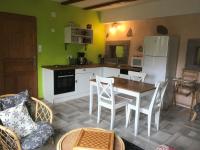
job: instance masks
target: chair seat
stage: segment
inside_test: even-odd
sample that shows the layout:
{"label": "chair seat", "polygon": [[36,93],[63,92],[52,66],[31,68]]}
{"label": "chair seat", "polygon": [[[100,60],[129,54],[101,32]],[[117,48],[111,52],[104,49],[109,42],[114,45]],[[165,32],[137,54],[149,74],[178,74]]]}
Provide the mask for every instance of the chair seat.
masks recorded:
{"label": "chair seat", "polygon": [[115,93],[115,96],[120,98],[125,99],[131,102],[131,101],[135,100],[135,97],[125,94],[121,93],[117,93],[116,95]]}
{"label": "chair seat", "polygon": [[[120,97],[115,96],[115,107],[116,109],[122,107],[123,106],[127,106],[125,105],[129,102],[125,99]],[[108,104],[111,104],[111,101],[106,100],[102,99],[101,101]],[[105,106],[104,104],[104,107],[112,107],[110,106]]]}
{"label": "chair seat", "polygon": [[199,103],[195,105],[193,109],[199,116],[200,114],[200,103]]}
{"label": "chair seat", "polygon": [[29,135],[21,139],[21,144],[22,150],[32,150],[40,147],[47,142],[48,139],[52,136],[54,132],[52,127],[48,123],[38,122],[37,125],[38,123],[38,128],[37,130],[33,132]]}
{"label": "chair seat", "polygon": [[[150,99],[141,99],[140,104],[140,112],[147,114],[148,114],[148,111],[151,101]],[[136,110],[136,101],[135,100],[133,101],[130,103],[129,102],[129,107],[132,109]]]}

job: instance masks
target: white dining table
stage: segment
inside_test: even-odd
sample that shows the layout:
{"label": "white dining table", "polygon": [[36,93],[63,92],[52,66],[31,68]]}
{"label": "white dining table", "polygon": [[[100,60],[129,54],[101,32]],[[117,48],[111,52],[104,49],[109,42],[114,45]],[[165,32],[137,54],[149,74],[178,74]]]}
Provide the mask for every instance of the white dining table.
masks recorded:
{"label": "white dining table", "polygon": [[[114,80],[114,84],[113,86],[114,92],[121,93],[131,96],[135,97],[136,103],[135,121],[135,126],[134,130],[135,130],[134,134],[136,137],[138,133],[139,119],[140,115],[139,111],[140,105],[141,97],[146,96],[150,94],[155,90],[155,86],[152,84],[145,83],[143,82],[133,81],[131,80],[114,77],[113,76]],[[90,80],[90,95],[89,110],[89,114],[92,115],[93,106],[93,102],[94,88],[98,87],[95,79],[91,79],[93,80]]]}

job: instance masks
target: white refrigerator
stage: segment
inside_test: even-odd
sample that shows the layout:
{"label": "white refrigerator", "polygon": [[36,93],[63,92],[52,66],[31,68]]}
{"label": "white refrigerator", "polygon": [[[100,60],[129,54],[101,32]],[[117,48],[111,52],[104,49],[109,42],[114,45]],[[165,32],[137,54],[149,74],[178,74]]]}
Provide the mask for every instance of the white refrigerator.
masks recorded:
{"label": "white refrigerator", "polygon": [[167,90],[166,94],[168,98],[167,102],[165,99],[165,107],[167,107],[171,104],[173,96],[173,86],[172,79],[177,76],[176,75],[176,68],[177,64],[178,52],[179,43],[178,38],[174,37],[166,36],[148,36],[144,38],[143,53],[144,51],[143,66],[142,71],[146,73],[147,73],[147,75],[145,79],[145,82],[155,84],[156,82],[168,80],[169,81]]}

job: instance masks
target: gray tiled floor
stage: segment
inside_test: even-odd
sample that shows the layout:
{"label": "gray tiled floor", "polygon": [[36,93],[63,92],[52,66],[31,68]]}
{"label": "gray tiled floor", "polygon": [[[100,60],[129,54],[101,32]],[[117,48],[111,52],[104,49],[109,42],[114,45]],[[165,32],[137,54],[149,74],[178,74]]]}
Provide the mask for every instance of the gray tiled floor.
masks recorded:
{"label": "gray tiled floor", "polygon": [[[167,144],[173,146],[178,150],[200,150],[200,121],[198,120],[192,123],[193,122],[188,121],[189,116],[189,112],[186,108],[178,107],[172,107],[168,110],[162,112],[161,117],[160,125],[160,129],[158,133],[152,123],[151,137],[149,138],[147,135],[147,120],[146,116],[142,115],[140,119],[139,133],[137,137],[134,136],[134,120],[132,116],[132,118],[129,127],[127,128],[124,127],[125,123],[125,114],[124,109],[121,109],[116,112],[115,126],[114,129],[118,135],[139,146],[146,150],[154,150],[160,144]],[[109,110],[103,109],[102,110],[101,120],[100,124],[96,124],[97,109],[96,105],[94,106],[93,115],[90,116],[88,113],[88,103],[89,97],[84,97],[79,99],[69,101],[51,106],[54,112],[54,122],[53,124],[55,129],[56,135],[56,141],[66,132],[70,130],[75,128],[86,127],[99,127],[109,129],[110,121],[110,114]],[[47,144],[39,150],[56,150],[56,145]]]}

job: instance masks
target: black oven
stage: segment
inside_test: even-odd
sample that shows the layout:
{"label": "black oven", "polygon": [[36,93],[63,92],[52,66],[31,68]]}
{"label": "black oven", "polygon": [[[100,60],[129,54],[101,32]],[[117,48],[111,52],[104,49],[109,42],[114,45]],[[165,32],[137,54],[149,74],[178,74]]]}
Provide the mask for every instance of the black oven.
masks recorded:
{"label": "black oven", "polygon": [[54,70],[54,92],[55,96],[56,94],[60,94],[70,92],[75,91],[75,69],[69,69],[67,70]]}

